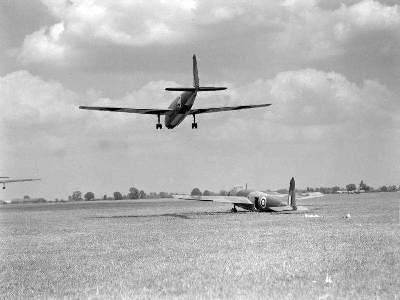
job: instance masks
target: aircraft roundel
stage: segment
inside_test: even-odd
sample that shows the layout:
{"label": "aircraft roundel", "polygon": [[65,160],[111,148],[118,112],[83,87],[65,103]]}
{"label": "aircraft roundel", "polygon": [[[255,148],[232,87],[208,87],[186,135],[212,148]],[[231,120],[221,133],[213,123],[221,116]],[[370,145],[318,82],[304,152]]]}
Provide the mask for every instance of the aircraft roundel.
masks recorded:
{"label": "aircraft roundel", "polygon": [[263,197],[261,199],[261,206],[264,207],[266,206],[266,199],[267,198]]}

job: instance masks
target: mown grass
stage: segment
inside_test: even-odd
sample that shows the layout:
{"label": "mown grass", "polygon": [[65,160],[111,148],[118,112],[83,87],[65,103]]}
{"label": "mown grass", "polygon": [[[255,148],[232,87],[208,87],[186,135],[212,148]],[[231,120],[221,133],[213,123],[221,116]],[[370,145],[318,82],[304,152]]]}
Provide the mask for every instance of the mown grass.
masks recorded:
{"label": "mown grass", "polygon": [[[400,268],[399,193],[381,193],[377,194],[328,196],[303,202],[311,211],[292,213],[229,213],[230,206],[209,203],[168,201],[129,201],[19,205],[5,205],[0,207],[0,268],[1,274],[0,297],[5,299],[16,298],[278,298],[283,299],[308,298],[400,298]],[[306,218],[305,214],[319,215],[319,218]],[[344,218],[350,212],[351,218]]]}

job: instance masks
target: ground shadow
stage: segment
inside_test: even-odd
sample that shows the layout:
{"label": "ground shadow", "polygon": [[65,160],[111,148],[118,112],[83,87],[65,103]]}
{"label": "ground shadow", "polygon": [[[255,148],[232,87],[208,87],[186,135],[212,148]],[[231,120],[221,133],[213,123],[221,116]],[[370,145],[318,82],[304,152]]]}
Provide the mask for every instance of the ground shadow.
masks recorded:
{"label": "ground shadow", "polygon": [[319,209],[311,209],[313,210],[301,211],[269,211],[265,212],[253,211],[238,211],[234,213],[230,211],[204,212],[199,212],[177,213],[151,214],[149,215],[123,215],[101,216],[95,216],[87,217],[87,219],[113,219],[136,218],[148,218],[167,217],[171,217],[183,219],[193,219],[204,216],[211,216],[234,215],[239,215],[253,213],[265,213],[273,215],[286,214],[302,214],[313,211]]}
{"label": "ground shadow", "polygon": [[[145,218],[166,217],[172,217],[184,219],[192,219],[197,217],[204,216],[223,215],[232,214],[232,212],[228,211],[222,211],[218,212],[202,212],[180,213],[170,213],[162,214],[140,215],[124,215],[102,216],[96,216],[88,217],[88,219],[113,219],[134,218]],[[241,212],[238,212],[234,214],[239,214],[248,213],[245,211]]]}

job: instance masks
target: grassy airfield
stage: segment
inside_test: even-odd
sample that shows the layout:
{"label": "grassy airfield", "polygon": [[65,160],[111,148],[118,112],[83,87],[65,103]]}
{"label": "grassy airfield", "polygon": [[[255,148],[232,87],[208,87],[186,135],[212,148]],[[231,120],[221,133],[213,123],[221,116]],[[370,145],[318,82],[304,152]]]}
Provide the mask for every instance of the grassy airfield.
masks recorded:
{"label": "grassy airfield", "polygon": [[[303,201],[300,205],[306,205],[310,210],[306,212],[288,213],[262,213],[242,212],[231,214],[229,205],[200,202],[166,200],[122,201],[12,205],[0,205],[0,298],[239,298],[319,298],[323,299],[346,298],[400,298],[400,246],[399,207],[400,193],[378,193],[358,195],[335,195]],[[344,218],[349,213],[352,218]]]}

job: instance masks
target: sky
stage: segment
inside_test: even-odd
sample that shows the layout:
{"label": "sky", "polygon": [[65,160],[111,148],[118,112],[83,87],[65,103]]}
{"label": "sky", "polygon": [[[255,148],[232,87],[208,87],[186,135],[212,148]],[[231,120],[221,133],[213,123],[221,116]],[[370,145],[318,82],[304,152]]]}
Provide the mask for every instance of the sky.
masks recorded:
{"label": "sky", "polygon": [[[245,184],[254,189],[276,189],[288,186],[289,180],[294,175],[297,187],[342,186],[362,180],[372,186],[400,183],[400,7],[396,0],[320,0],[244,1],[152,0],[148,1],[106,0],[6,0],[0,2],[0,175],[17,178],[40,177],[41,182],[10,184],[1,192],[0,200],[25,196],[66,199],[74,190],[93,191],[98,197],[118,191],[126,194],[131,186],[147,191],[189,192],[195,187],[217,191]],[[78,110],[78,105],[101,105],[140,108],[165,108],[178,94],[163,89],[169,86],[190,86],[192,82],[192,54],[197,54],[200,85],[228,86],[227,91],[200,93],[193,108],[272,103],[269,108],[197,115],[198,130],[191,130],[192,117],[173,130],[155,131],[156,116]]]}

